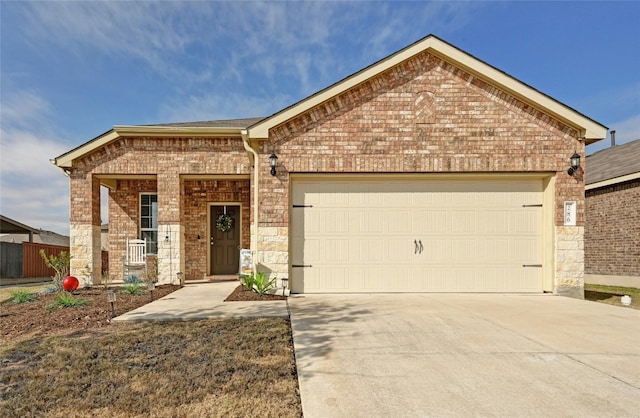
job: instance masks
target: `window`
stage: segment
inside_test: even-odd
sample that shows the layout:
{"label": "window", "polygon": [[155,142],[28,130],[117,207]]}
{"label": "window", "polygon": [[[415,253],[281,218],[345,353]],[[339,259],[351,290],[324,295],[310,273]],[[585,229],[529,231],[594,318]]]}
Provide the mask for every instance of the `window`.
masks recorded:
{"label": "window", "polygon": [[157,254],[158,236],[158,215],[157,194],[153,193],[142,193],[140,196],[140,239],[147,239],[147,254]]}

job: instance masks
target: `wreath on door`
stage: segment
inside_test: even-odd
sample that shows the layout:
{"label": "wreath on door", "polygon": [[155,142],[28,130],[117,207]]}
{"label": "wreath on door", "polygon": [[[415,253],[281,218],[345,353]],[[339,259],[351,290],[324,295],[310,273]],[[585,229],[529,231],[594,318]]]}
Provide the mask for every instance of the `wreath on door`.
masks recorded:
{"label": "wreath on door", "polygon": [[216,223],[216,227],[219,231],[223,232],[227,232],[231,230],[233,227],[233,219],[230,215],[226,214],[222,214],[217,218]]}

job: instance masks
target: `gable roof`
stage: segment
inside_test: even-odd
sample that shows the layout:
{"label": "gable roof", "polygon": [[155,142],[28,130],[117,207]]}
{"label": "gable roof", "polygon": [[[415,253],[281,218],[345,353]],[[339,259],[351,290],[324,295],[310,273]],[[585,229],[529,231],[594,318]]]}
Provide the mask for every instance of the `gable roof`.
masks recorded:
{"label": "gable roof", "polygon": [[3,215],[0,215],[0,233],[7,234],[36,234],[40,232],[40,230],[26,225],[7,217]]}
{"label": "gable roof", "polygon": [[264,119],[264,117],[256,118],[218,120],[194,122],[171,123],[151,125],[139,125],[135,126],[121,125],[115,125],[112,129],[85,143],[51,160],[52,163],[61,168],[70,168],[74,159],[81,157],[123,136],[153,136],[157,137],[181,135],[186,136],[240,136],[242,130]]}
{"label": "gable roof", "polygon": [[50,161],[63,169],[72,167],[73,161],[123,136],[244,136],[251,139],[268,139],[269,130],[381,73],[418,54],[427,51],[485,81],[556,118],[579,132],[583,141],[588,145],[606,137],[608,128],[562,103],[433,35],[429,35],[424,38],[385,58],[290,106],[266,118],[252,118],[133,126],[117,125],[107,132]]}
{"label": "gable roof", "polygon": [[487,82],[544,111],[580,132],[581,138],[588,144],[598,141],[606,137],[607,127],[580,113],[566,105],[537,90],[496,68],[433,35],[429,35],[424,38],[344,79],[261,121],[248,128],[248,137],[262,139],[268,137],[268,130],[304,112],[418,54],[427,51]]}
{"label": "gable roof", "polygon": [[640,150],[640,139],[624,144],[611,147],[597,152],[586,157],[586,188],[589,189],[600,187],[640,178]]}

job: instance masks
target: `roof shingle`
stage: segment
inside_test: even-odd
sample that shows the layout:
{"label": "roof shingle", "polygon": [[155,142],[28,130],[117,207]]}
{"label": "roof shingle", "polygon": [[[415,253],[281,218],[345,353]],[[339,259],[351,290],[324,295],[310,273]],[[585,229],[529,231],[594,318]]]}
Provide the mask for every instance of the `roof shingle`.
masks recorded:
{"label": "roof shingle", "polygon": [[608,148],[597,152],[586,157],[586,184],[591,184],[623,176],[640,172],[640,139],[628,143]]}

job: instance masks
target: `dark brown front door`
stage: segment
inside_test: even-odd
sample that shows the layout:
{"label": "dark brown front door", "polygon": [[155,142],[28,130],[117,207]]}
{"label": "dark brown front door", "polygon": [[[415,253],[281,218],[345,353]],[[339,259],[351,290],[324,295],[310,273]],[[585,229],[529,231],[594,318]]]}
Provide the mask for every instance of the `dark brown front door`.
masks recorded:
{"label": "dark brown front door", "polygon": [[[218,275],[237,274],[239,265],[240,237],[240,206],[218,205],[210,207],[210,235],[209,233],[211,275]],[[217,225],[219,219],[226,214],[231,220],[230,229],[226,230],[225,225]]]}

